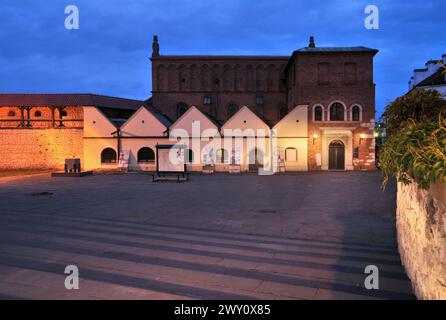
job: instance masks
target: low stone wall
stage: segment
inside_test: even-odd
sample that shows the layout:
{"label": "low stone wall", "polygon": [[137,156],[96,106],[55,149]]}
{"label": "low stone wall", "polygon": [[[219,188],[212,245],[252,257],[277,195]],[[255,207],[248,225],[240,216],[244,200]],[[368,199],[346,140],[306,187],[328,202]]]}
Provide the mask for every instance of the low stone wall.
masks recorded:
{"label": "low stone wall", "polygon": [[420,299],[446,299],[446,189],[443,182],[439,181],[428,190],[419,189],[416,184],[405,185],[401,183],[398,184],[397,205],[397,223],[398,245],[402,261],[411,280],[416,296]]}
{"label": "low stone wall", "polygon": [[69,158],[83,158],[83,129],[63,129],[56,128],[52,129],[0,129],[0,170],[31,169],[63,169],[64,159]]}

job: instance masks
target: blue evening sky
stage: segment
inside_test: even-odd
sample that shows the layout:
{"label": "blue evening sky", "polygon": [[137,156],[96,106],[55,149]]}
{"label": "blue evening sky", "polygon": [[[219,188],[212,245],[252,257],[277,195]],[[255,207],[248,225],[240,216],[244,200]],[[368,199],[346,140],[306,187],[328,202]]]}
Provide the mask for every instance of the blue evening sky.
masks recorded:
{"label": "blue evening sky", "polygon": [[[444,0],[374,0],[325,0],[315,1],[281,0],[265,1],[259,0],[86,0],[0,0],[0,93],[93,93],[146,100],[151,94],[150,58],[152,37],[156,33],[160,40],[161,54],[290,55],[293,50],[306,46],[310,35],[315,35],[316,46],[350,46],[361,45],[379,49],[375,59],[376,104],[378,117],[387,103],[407,91],[407,83],[414,68],[422,68],[427,60],[440,58],[446,51],[446,40],[443,35],[446,25]],[[368,30],[364,28],[364,8],[370,4],[378,5],[380,12],[380,30]],[[63,9],[70,4],[77,5],[80,11],[80,30],[65,30],[64,23],[66,16]]]}

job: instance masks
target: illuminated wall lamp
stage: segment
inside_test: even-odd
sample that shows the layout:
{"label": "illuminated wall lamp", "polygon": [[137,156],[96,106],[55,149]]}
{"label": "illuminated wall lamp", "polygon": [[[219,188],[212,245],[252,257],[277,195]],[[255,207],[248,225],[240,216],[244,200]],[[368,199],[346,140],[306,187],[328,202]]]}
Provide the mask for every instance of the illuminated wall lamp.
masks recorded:
{"label": "illuminated wall lamp", "polygon": [[359,144],[363,143],[362,142],[362,140],[366,138],[366,134],[362,133],[360,135]]}
{"label": "illuminated wall lamp", "polygon": [[313,143],[314,145],[315,141],[318,137],[317,133],[314,133],[313,136]]}

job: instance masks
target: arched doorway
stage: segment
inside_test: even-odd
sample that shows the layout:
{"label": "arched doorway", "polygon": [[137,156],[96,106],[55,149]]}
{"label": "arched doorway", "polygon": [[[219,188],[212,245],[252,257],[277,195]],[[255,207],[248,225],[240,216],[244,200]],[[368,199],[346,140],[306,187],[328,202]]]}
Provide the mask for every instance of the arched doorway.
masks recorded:
{"label": "arched doorway", "polygon": [[263,168],[263,153],[260,149],[256,148],[255,148],[251,150],[249,154],[249,171],[256,171],[260,168]]}
{"label": "arched doorway", "polygon": [[337,140],[330,142],[329,149],[329,170],[344,170],[345,168],[345,147],[343,142],[338,140]]}

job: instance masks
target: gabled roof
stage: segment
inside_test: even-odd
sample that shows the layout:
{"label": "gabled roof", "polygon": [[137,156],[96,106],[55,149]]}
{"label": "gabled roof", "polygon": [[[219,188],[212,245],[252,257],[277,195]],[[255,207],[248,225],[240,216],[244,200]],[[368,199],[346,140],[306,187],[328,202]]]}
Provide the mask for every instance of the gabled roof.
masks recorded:
{"label": "gabled roof", "polygon": [[150,104],[144,104],[144,107],[159,121],[167,128],[168,128],[172,125],[172,121],[169,119],[156,108]]}
{"label": "gabled roof", "polygon": [[244,110],[247,110],[255,116],[268,127],[270,128],[270,127],[260,115],[256,112],[252,110],[252,109],[245,105],[246,106],[241,107],[237,112],[228,119],[222,127],[222,128],[226,126]]}
{"label": "gabled roof", "polygon": [[438,85],[446,84],[446,66],[441,66],[435,73],[418,83],[415,87]]}
{"label": "gabled roof", "polygon": [[109,108],[136,110],[145,103],[144,101],[129,99],[107,96],[91,94],[0,94],[0,106],[77,106],[91,106]]}
{"label": "gabled roof", "polygon": [[172,127],[174,126],[182,120],[186,115],[194,110],[196,110],[202,114],[213,124],[218,128],[222,127],[221,126],[221,124],[212,116],[206,112],[203,111],[196,107],[197,106],[192,105],[171,125]]}
{"label": "gabled roof", "polygon": [[[167,129],[171,126],[172,123],[167,119],[156,109],[152,106],[148,105],[142,105],[139,109],[132,114],[128,119],[121,119],[125,121],[121,122],[118,127],[121,128],[126,124],[131,122],[134,117],[138,114],[141,109],[145,109],[147,111]],[[116,125],[117,125],[115,121],[113,121]]]}

